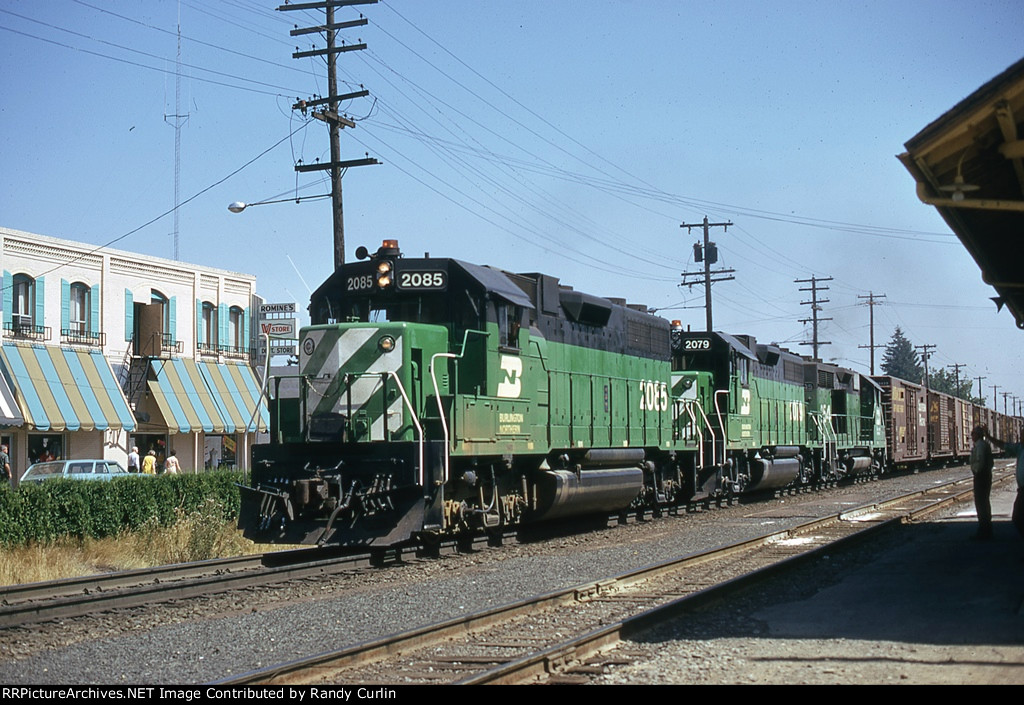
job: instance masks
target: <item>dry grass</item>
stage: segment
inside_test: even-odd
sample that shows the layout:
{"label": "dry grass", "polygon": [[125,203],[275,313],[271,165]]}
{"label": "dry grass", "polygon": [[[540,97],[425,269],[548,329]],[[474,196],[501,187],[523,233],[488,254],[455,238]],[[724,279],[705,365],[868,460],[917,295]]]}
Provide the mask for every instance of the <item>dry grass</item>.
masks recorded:
{"label": "dry grass", "polygon": [[0,550],[0,585],[36,582],[92,574],[263,552],[266,548],[244,538],[232,522],[224,522],[219,507],[212,500],[199,511],[186,515],[182,513],[175,524],[169,527],[147,526],[140,531],[106,539],[91,539],[65,538],[48,545],[35,544],[18,548]]}

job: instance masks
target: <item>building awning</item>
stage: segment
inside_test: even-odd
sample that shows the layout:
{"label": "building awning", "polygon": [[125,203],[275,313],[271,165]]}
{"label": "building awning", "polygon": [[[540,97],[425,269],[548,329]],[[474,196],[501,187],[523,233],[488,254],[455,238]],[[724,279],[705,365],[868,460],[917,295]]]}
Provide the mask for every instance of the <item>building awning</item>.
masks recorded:
{"label": "building awning", "polygon": [[201,362],[185,358],[154,361],[152,365],[156,377],[148,382],[150,391],[166,422],[170,432],[230,433],[255,431],[258,423],[260,430],[266,430],[269,420],[266,410],[262,408],[257,420],[250,424],[260,393],[251,371],[244,365]]}
{"label": "building awning", "polygon": [[166,422],[170,432],[186,433],[190,432],[225,433],[226,427],[218,407],[207,386],[195,360],[176,358],[169,360],[154,360],[152,366],[157,378],[149,380],[149,388]]}
{"label": "building awning", "polygon": [[0,426],[9,427],[16,427],[24,424],[24,419],[18,406],[9,381],[0,374]]}
{"label": "building awning", "polygon": [[42,345],[28,346],[5,344],[0,347],[0,364],[3,368],[3,376],[10,381],[25,426],[41,431],[135,430],[136,425],[134,417],[106,359],[99,350],[79,350]]}
{"label": "building awning", "polygon": [[[266,431],[269,425],[269,415],[265,404],[261,403],[261,390],[250,367],[244,364],[228,363],[200,362],[200,369],[208,386],[213,392],[213,399],[217,402],[226,426],[228,433]],[[259,404],[259,414],[254,413]]]}

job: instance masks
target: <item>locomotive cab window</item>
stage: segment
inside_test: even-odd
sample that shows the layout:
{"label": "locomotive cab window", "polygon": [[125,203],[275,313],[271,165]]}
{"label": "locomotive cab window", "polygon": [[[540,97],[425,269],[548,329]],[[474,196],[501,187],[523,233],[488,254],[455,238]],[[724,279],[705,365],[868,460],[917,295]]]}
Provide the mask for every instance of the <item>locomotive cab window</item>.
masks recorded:
{"label": "locomotive cab window", "polygon": [[514,350],[519,350],[519,332],[521,327],[522,307],[502,302],[497,302],[497,314],[499,330],[499,345],[503,348]]}
{"label": "locomotive cab window", "polygon": [[734,361],[734,368],[740,384],[745,388],[749,387],[749,361],[746,357],[736,354]]}

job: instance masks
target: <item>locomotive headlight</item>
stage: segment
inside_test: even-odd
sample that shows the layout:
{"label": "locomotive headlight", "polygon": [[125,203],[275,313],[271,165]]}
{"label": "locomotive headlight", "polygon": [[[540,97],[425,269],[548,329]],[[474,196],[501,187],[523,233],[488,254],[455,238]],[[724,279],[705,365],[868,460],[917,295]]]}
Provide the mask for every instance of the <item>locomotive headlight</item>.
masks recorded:
{"label": "locomotive headlight", "polygon": [[380,261],[377,266],[377,284],[379,288],[384,289],[391,285],[392,281],[392,274],[393,266],[391,262],[387,261]]}
{"label": "locomotive headlight", "polygon": [[378,342],[378,346],[381,351],[386,353],[390,352],[394,349],[396,344],[395,340],[392,336],[386,335],[380,338]]}

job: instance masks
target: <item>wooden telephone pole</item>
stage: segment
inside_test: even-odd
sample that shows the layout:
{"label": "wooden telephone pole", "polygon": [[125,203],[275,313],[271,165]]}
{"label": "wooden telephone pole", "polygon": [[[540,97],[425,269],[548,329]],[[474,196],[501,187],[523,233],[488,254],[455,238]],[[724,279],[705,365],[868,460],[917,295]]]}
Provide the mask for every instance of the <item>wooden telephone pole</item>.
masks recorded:
{"label": "wooden telephone pole", "polygon": [[[732,274],[736,271],[731,269],[711,271],[710,266],[717,261],[717,248],[715,243],[709,241],[709,230],[713,227],[721,227],[725,230],[734,223],[729,222],[715,223],[709,223],[707,216],[705,216],[702,224],[681,224],[680,227],[686,227],[690,232],[693,227],[703,227],[703,246],[699,243],[694,243],[695,262],[704,262],[703,272],[685,272],[680,275],[684,277],[682,284],[691,286],[699,282],[701,276],[704,282],[706,317],[706,328],[709,333],[713,331],[711,284],[715,282],[731,280],[734,276],[720,277],[713,280],[712,275]],[[687,277],[693,277],[688,282]]]}
{"label": "wooden telephone pole", "polygon": [[326,108],[311,113],[312,117],[328,124],[330,139],[330,163],[296,164],[295,171],[301,173],[315,171],[331,170],[332,211],[334,231],[334,266],[337,271],[345,262],[342,190],[342,177],[347,167],[380,164],[375,158],[369,158],[341,161],[340,130],[345,127],[355,128],[356,122],[338,113],[340,102],[351,98],[364,97],[370,93],[364,90],[341,95],[337,94],[337,80],[336,61],[339,53],[366,49],[366,43],[346,44],[337,45],[337,30],[366,25],[369,20],[365,18],[339,23],[335,23],[335,9],[339,7],[376,3],[378,0],[325,0],[326,1],[288,4],[277,7],[279,11],[324,9],[326,14],[326,24],[305,28],[296,28],[290,31],[291,37],[322,32],[326,38],[326,48],[295,52],[291,55],[296,59],[318,56],[327,56],[328,89],[329,93],[326,97],[307,100],[300,100],[291,107],[306,113],[307,109],[322,106]]}

